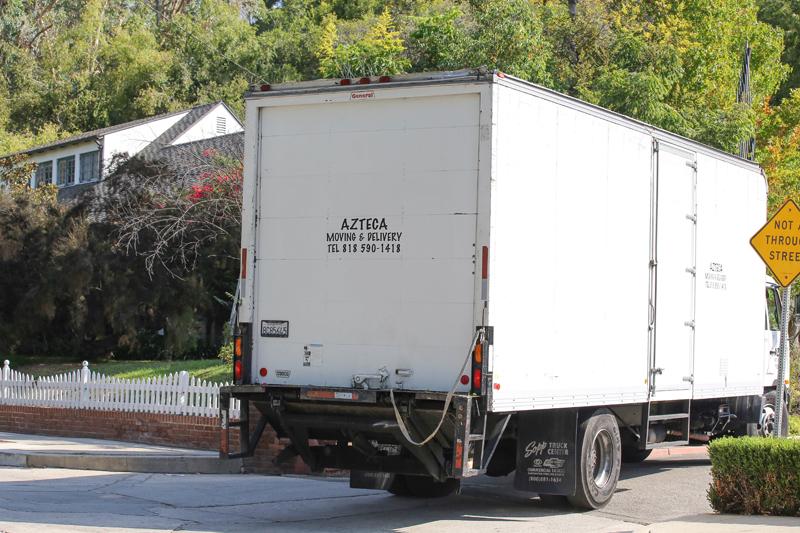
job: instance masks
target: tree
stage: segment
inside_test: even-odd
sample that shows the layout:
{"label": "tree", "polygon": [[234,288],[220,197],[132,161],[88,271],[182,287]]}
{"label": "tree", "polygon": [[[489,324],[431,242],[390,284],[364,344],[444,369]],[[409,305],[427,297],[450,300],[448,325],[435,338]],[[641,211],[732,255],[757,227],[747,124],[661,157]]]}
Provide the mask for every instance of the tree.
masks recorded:
{"label": "tree", "polygon": [[152,277],[160,269],[174,277],[183,279],[194,271],[203,255],[207,255],[209,247],[225,242],[224,250],[217,249],[215,253],[223,253],[223,259],[236,263],[238,259],[242,202],[242,178],[241,153],[234,157],[221,155],[209,148],[189,167],[175,168],[160,161],[144,161],[134,158],[119,162],[115,174],[109,178],[96,207],[97,214],[114,227],[115,246],[127,254],[133,254],[144,258],[147,273]]}
{"label": "tree", "polygon": [[757,151],[759,162],[763,167],[769,184],[769,213],[773,212],[788,199],[800,200],[800,89],[795,89],[777,106],[773,107],[765,99],[758,130],[758,137],[761,141],[761,145]]}
{"label": "tree", "polygon": [[399,33],[395,28],[390,12],[386,9],[377,19],[364,36],[349,43],[339,41],[336,15],[328,15],[325,20],[319,46],[317,52],[320,62],[320,72],[324,77],[335,78],[352,78],[366,76],[389,75],[405,72],[410,66],[409,60],[403,56],[405,47]]}
{"label": "tree", "polygon": [[787,97],[792,89],[800,87],[800,0],[758,0],[759,7],[758,16],[760,20],[782,30],[784,34],[784,48],[782,56],[782,62],[790,67],[791,71],[774,96],[776,103]]}
{"label": "tree", "polygon": [[30,161],[25,154],[15,154],[0,159],[0,189],[14,200],[21,199],[28,199],[35,205],[55,205],[57,189],[51,184],[34,189],[30,187],[31,178],[36,168],[36,164]]}

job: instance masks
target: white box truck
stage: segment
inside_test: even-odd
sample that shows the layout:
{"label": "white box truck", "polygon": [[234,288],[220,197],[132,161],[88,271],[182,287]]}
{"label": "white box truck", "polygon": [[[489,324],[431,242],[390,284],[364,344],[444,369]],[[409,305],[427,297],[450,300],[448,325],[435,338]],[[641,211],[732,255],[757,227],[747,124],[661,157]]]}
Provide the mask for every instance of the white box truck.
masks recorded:
{"label": "white box truck", "polygon": [[[748,241],[765,221],[766,183],[761,169],[753,163],[606,110],[500,73],[481,70],[256,86],[246,99],[242,264],[233,385],[222,390],[221,424],[240,426],[240,451],[233,453],[224,438],[222,452],[231,458],[250,455],[267,423],[292,442],[278,460],[299,456],[313,469],[350,469],[352,486],[382,488],[397,494],[432,496],[451,493],[465,476],[515,474],[515,487],[546,495],[566,496],[575,505],[592,509],[604,505],[614,493],[622,461],[642,461],[653,448],[707,441],[718,436],[769,431],[771,412],[763,399],[775,383],[769,374],[777,297],[765,302],[764,268]],[[242,421],[231,423],[227,414],[231,397],[243,401]],[[248,429],[250,411],[259,417],[254,432]]]}

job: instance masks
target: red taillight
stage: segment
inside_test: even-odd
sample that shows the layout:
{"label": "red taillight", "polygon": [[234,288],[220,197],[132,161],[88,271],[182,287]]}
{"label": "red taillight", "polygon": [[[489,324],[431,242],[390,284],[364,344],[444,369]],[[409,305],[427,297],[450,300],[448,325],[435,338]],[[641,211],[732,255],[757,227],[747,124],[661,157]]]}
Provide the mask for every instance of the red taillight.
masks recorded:
{"label": "red taillight", "polygon": [[360,84],[369,84],[371,81],[372,80],[368,77],[363,77],[358,80],[359,85]]}
{"label": "red taillight", "polygon": [[345,86],[351,85],[351,80],[349,79],[341,79],[339,82],[340,85]]}
{"label": "red taillight", "polygon": [[264,84],[260,85],[260,90],[263,91],[268,91],[271,89],[271,85],[269,84]]}
{"label": "red taillight", "polygon": [[234,377],[237,381],[242,379],[242,362],[238,360],[237,360],[235,361],[234,362]]}
{"label": "red taillight", "polygon": [[469,376],[465,375],[462,375],[460,379],[460,383],[463,385],[465,385],[469,384],[470,380]]}
{"label": "red taillight", "polygon": [[474,368],[472,374],[472,388],[479,393],[481,388],[481,384],[482,374],[481,368]]}
{"label": "red taillight", "polygon": [[241,279],[246,279],[247,275],[247,248],[241,248],[241,273],[240,275]]}
{"label": "red taillight", "polygon": [[266,377],[268,373],[268,371],[267,369],[262,367],[259,372],[262,377]]}
{"label": "red taillight", "polygon": [[383,75],[385,76],[380,76],[378,80],[380,83],[384,83],[392,81],[390,76]]}

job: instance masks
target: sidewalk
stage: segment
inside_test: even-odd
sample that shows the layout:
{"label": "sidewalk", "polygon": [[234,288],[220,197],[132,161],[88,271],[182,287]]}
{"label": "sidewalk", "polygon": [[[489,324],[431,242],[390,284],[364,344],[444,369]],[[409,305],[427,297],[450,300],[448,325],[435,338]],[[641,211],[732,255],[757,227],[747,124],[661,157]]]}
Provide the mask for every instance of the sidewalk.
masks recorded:
{"label": "sidewalk", "polygon": [[241,469],[241,461],[219,459],[217,452],[148,445],[96,439],[55,437],[0,432],[0,466],[29,467],[44,467],[121,472],[165,473],[197,473],[224,474],[239,473]]}
{"label": "sidewalk", "polygon": [[800,518],[768,516],[755,516],[720,514],[709,514],[689,516],[664,522],[655,523],[636,529],[635,533],[680,533],[696,531],[706,533],[741,533],[796,530],[800,529]]}

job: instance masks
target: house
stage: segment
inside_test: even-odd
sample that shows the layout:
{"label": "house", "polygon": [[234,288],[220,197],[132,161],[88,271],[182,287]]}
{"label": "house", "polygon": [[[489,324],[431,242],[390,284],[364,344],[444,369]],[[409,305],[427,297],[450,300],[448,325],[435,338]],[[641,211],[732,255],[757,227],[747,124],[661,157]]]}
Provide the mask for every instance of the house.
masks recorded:
{"label": "house", "polygon": [[93,187],[108,174],[115,157],[126,154],[152,160],[158,159],[163,155],[180,160],[180,153],[194,153],[221,143],[212,141],[219,137],[227,137],[229,141],[223,145],[229,147],[232,143],[242,145],[243,129],[241,122],[223,101],[200,105],[187,110],[173,112],[83,133],[30,149],[25,152],[37,166],[31,181],[31,187],[52,183],[58,185],[58,201],[67,201],[77,197],[84,191]]}

